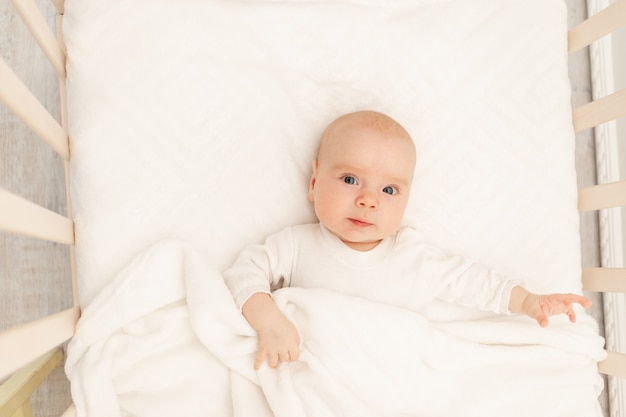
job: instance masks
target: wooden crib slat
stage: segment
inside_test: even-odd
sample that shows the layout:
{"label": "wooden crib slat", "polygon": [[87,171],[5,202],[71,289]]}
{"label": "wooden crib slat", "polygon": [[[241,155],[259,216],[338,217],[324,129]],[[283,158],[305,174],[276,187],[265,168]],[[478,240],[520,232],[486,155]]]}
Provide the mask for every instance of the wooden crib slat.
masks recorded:
{"label": "wooden crib slat", "polygon": [[52,0],[52,2],[55,6],[59,15],[63,15],[64,13],[64,0]]}
{"label": "wooden crib slat", "polygon": [[63,358],[63,352],[59,349],[54,349],[19,370],[4,383],[0,387],[0,417],[9,417],[17,415],[26,408],[27,412],[30,408],[30,402],[29,397],[42,382],[61,362]]}
{"label": "wooden crib slat", "polygon": [[626,181],[620,181],[611,183],[593,186],[579,189],[578,204],[578,209],[581,211],[588,211],[604,209],[617,207],[626,206]]}
{"label": "wooden crib slat", "polygon": [[568,36],[568,49],[570,53],[577,51],[589,45],[595,41],[625,25],[626,25],[626,0],[617,0],[616,2],[584,21],[570,30]]}
{"label": "wooden crib slat", "polygon": [[60,243],[67,244],[74,244],[74,233],[73,222],[69,219],[56,213],[0,188],[0,229],[15,233]]}
{"label": "wooden crib slat", "polygon": [[607,351],[607,357],[605,360],[598,363],[598,370],[602,373],[608,375],[616,376],[626,378],[626,354],[621,353],[617,352]]}
{"label": "wooden crib slat", "polygon": [[60,77],[65,78],[66,71],[65,66],[65,56],[58,43],[54,34],[42,15],[40,10],[34,0],[11,0],[14,6],[20,15],[44,53]]}
{"label": "wooden crib slat", "polygon": [[11,69],[0,57],[0,101],[4,102],[10,110],[26,123],[34,132],[54,149],[65,160],[69,160],[69,140],[66,132]]}
{"label": "wooden crib slat", "polygon": [[582,277],[583,289],[587,291],[602,292],[622,292],[626,293],[626,268],[583,268]]}
{"label": "wooden crib slat", "polygon": [[80,314],[80,307],[73,307],[66,310],[20,326],[15,327],[0,333],[0,357],[4,359],[11,358],[11,360],[0,360],[0,381],[14,372],[72,337]]}
{"label": "wooden crib slat", "polygon": [[[61,125],[67,132],[68,122],[67,99],[67,87],[66,78],[59,78],[59,93],[60,101]],[[75,245],[69,245],[71,278],[72,285],[73,305],[78,307],[79,303],[76,264]],[[70,161],[64,160],[65,181],[66,203],[66,214],[69,219],[73,219],[73,215],[71,195],[70,178]],[[56,17],[57,40],[65,52],[66,47],[63,35],[63,15],[59,13]],[[58,1],[63,5],[63,0]]]}
{"label": "wooden crib slat", "polygon": [[626,88],[617,92],[597,100],[591,102],[574,109],[573,114],[574,131],[578,132],[621,117],[626,115]]}

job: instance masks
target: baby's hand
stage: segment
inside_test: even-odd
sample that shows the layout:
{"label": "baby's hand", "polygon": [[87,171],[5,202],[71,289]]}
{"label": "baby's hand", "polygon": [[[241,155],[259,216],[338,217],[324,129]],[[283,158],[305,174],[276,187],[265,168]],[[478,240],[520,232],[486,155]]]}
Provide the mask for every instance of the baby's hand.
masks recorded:
{"label": "baby's hand", "polygon": [[547,327],[549,323],[548,317],[551,316],[565,313],[569,318],[570,322],[574,323],[576,319],[572,304],[577,303],[586,308],[590,307],[592,303],[588,298],[574,294],[558,294],[540,295],[529,293],[522,302],[522,311],[529,316],[537,321],[541,327]]}
{"label": "baby's hand", "polygon": [[253,369],[258,370],[266,359],[270,368],[276,368],[280,362],[294,361],[298,359],[300,352],[300,338],[296,328],[283,314],[278,308],[269,294],[260,292],[252,295],[244,304],[242,308],[242,313],[257,333],[258,339],[258,346]]}
{"label": "baby's hand", "polygon": [[276,368],[280,362],[296,361],[299,357],[300,351],[300,339],[296,327],[284,316],[275,320],[270,326],[257,329],[258,343],[257,353],[254,364],[254,369],[258,370],[266,359],[268,364],[272,368]]}

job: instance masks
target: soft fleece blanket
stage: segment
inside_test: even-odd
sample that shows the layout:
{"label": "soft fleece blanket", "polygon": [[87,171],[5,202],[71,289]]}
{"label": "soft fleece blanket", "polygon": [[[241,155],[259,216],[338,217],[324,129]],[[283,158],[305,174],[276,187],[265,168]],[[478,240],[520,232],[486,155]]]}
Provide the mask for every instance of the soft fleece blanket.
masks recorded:
{"label": "soft fleece blanket", "polygon": [[140,254],[105,287],[84,311],[68,351],[66,370],[72,384],[72,395],[79,416],[232,416],[447,416],[601,416],[596,397],[603,386],[595,365],[605,354],[593,320],[580,311],[577,324],[556,317],[545,330],[526,317],[502,317],[468,321],[430,322],[418,313],[322,290],[287,288],[275,292],[275,300],[300,331],[302,338],[301,360],[271,369],[264,365],[259,372],[252,371],[256,345],[255,334],[236,307],[220,275],[192,246],[180,241],[163,241]]}

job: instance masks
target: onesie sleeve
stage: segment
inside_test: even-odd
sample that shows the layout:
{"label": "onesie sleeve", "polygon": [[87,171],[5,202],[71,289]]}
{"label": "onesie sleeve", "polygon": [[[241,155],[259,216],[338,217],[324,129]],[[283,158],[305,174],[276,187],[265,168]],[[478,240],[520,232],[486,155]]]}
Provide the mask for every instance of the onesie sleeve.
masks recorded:
{"label": "onesie sleeve", "polygon": [[519,280],[504,276],[480,264],[471,262],[466,269],[459,274],[451,278],[441,295],[440,298],[446,301],[456,302],[465,306],[478,308],[482,310],[491,311],[504,314],[510,314],[509,303],[511,292],[514,287],[520,284]]}
{"label": "onesie sleeve", "polygon": [[263,245],[253,245],[244,249],[230,268],[223,272],[225,283],[233,295],[237,306],[241,309],[247,300],[254,294],[258,292],[270,294],[273,290],[290,285],[292,260],[293,256],[293,241],[291,227],[268,237]]}
{"label": "onesie sleeve", "polygon": [[422,272],[421,276],[426,279],[429,291],[433,291],[436,298],[450,302],[487,311],[491,311],[502,314],[510,314],[508,306],[512,289],[520,284],[520,280],[501,274],[481,264],[460,256],[449,255],[435,248],[424,248],[420,261]]}

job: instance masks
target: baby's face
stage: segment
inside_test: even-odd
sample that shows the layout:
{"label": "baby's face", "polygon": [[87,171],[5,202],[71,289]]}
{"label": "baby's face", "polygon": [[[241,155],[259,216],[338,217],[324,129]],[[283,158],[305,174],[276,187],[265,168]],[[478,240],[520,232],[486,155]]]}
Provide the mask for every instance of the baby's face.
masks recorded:
{"label": "baby's face", "polygon": [[309,198],[314,204],[316,215],[322,224],[351,248],[364,251],[372,249],[383,239],[397,231],[400,225],[408,200],[415,162],[415,152],[410,136],[394,136],[388,133],[384,135],[372,128],[353,126],[342,126],[335,129],[329,140],[323,145],[324,149],[314,163],[309,192]]}

